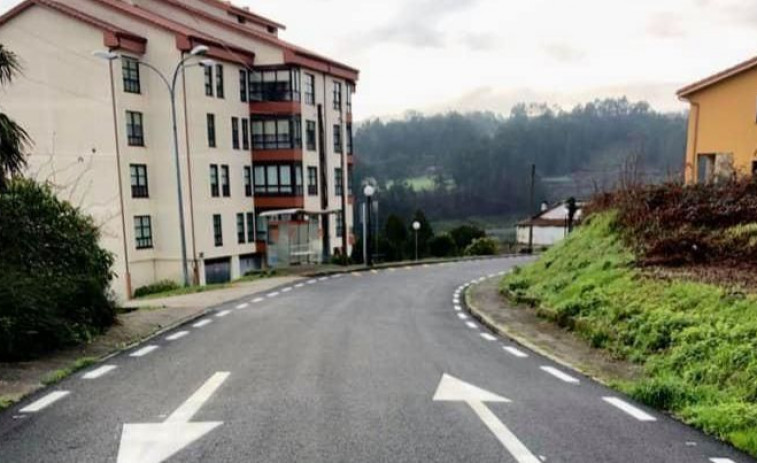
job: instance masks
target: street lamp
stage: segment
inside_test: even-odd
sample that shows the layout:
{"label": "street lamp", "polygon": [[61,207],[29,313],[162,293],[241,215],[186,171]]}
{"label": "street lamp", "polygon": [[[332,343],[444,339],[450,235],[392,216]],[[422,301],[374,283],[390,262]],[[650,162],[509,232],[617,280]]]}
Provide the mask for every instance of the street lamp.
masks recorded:
{"label": "street lamp", "polygon": [[366,253],[365,259],[366,265],[370,267],[373,265],[372,252],[370,244],[371,221],[372,203],[372,196],[376,193],[376,188],[370,184],[366,184],[363,190],[365,196],[367,201],[366,211],[367,231],[367,236],[364,236]]}
{"label": "street lamp", "polygon": [[412,225],[413,231],[414,229],[415,239],[415,261],[418,261],[418,233],[421,227],[421,225],[419,221],[414,221]]}
{"label": "street lamp", "polygon": [[[188,270],[187,247],[185,233],[185,224],[183,200],[179,151],[176,105],[176,90],[178,78],[180,71],[188,66],[186,66],[187,61],[198,56],[204,56],[209,50],[207,46],[203,45],[199,45],[192,48],[188,55],[182,58],[174,69],[170,80],[165,74],[152,65],[142,60],[136,60],[142,65],[156,73],[166,85],[170,97],[172,121],[173,147],[177,184],[177,190],[180,230],[182,263],[184,286],[190,285]],[[121,57],[121,54],[110,51],[96,51],[92,54],[97,57],[111,62]],[[209,59],[205,59],[197,63],[199,66],[206,67],[214,66],[215,62]]]}

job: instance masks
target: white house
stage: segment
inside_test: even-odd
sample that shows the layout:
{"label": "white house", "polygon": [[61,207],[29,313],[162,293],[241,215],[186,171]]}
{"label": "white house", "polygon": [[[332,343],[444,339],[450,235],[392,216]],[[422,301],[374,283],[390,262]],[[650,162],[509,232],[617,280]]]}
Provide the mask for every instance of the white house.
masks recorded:
{"label": "white house", "polygon": [[[518,244],[528,245],[531,226],[533,228],[533,246],[550,246],[555,244],[565,238],[568,233],[568,210],[567,201],[550,207],[544,204],[540,213],[532,218],[522,221],[517,224],[517,240]],[[582,211],[583,203],[576,202],[577,210],[574,217],[574,225],[578,224],[582,217]]]}

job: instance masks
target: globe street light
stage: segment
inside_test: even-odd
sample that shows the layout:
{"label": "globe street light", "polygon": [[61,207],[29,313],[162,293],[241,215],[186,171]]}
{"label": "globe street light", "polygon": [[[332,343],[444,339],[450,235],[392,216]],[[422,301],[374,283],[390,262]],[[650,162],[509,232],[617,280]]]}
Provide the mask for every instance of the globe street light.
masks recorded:
{"label": "globe street light", "polygon": [[366,254],[365,259],[366,265],[369,267],[373,265],[372,252],[370,245],[371,220],[372,204],[372,196],[376,193],[376,188],[371,184],[366,184],[363,190],[367,202],[366,209],[367,232],[367,236],[364,236]]}
{"label": "globe street light", "polygon": [[414,221],[412,225],[413,231],[414,229],[415,239],[415,260],[417,263],[418,259],[418,233],[421,227],[421,225],[419,221]]}
{"label": "globe street light", "polygon": [[[151,64],[141,60],[137,60],[138,63],[155,72],[166,85],[170,97],[172,121],[173,147],[177,184],[178,206],[180,230],[183,278],[184,286],[190,286],[188,271],[188,266],[183,199],[179,153],[176,105],[176,98],[177,82],[180,71],[187,67],[186,62],[192,58],[205,55],[210,49],[204,45],[199,45],[192,48],[188,55],[182,58],[174,68],[171,79]],[[121,54],[110,51],[100,51],[93,52],[94,56],[111,62],[123,56]],[[214,60],[204,59],[196,64],[202,67],[209,67],[215,65]]]}

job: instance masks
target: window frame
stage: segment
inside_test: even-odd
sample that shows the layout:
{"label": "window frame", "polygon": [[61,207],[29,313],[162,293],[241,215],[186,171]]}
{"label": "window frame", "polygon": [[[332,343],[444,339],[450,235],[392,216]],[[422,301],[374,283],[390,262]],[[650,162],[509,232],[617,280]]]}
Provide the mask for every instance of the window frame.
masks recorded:
{"label": "window frame", "polygon": [[342,154],[344,150],[342,136],[342,129],[341,124],[334,124],[333,129],[333,144],[334,152],[338,154]]}
{"label": "window frame", "polygon": [[246,234],[245,221],[245,217],[244,213],[237,213],[236,217],[237,233],[237,244],[246,244]]}
{"label": "window frame", "polygon": [[242,137],[242,148],[245,152],[250,150],[250,119],[246,117],[241,119]]}
{"label": "window frame", "polygon": [[247,237],[247,242],[252,243],[256,241],[256,233],[255,216],[254,212],[247,212],[246,215]]}
{"label": "window frame", "polygon": [[343,196],[344,192],[344,180],[343,171],[341,167],[335,167],[334,170],[334,182],[335,180],[334,186],[335,196],[339,197]]}
{"label": "window frame", "polygon": [[237,150],[241,149],[240,139],[240,135],[239,118],[237,117],[231,117],[232,141],[232,149]]}
{"label": "window frame", "polygon": [[333,81],[333,92],[332,90],[333,109],[340,111],[342,110],[342,83],[338,81]]}
{"label": "window frame", "polygon": [[[259,163],[254,165],[253,170],[253,190],[255,196],[282,197],[302,196],[303,192],[301,164],[295,163]],[[262,176],[262,182],[258,181]]]}
{"label": "window frame", "polygon": [[213,97],[214,95],[213,66],[204,66],[204,77],[205,95],[209,97]]}
{"label": "window frame", "polygon": [[207,124],[207,128],[208,148],[217,148],[216,129],[216,121],[215,114],[211,113],[207,113],[206,120]]}
{"label": "window frame", "polygon": [[130,164],[131,196],[134,199],[144,199],[149,198],[149,187],[147,169],[147,164]]}
{"label": "window frame", "polygon": [[248,102],[249,98],[249,72],[245,69],[240,69],[239,72],[240,97],[240,101],[244,103]]}
{"label": "window frame", "polygon": [[317,136],[316,121],[310,120],[306,120],[306,142],[305,146],[308,151],[317,151]]}
{"label": "window frame", "polygon": [[318,196],[318,167],[314,166],[307,166],[308,182],[308,196]]}
{"label": "window frame", "polygon": [[230,185],[230,174],[229,165],[220,165],[220,177],[221,189],[223,197],[228,198],[231,196]]}
{"label": "window frame", "polygon": [[214,198],[220,198],[220,193],[219,170],[217,164],[211,164],[209,169],[211,197]]}
{"label": "window frame", "polygon": [[151,222],[151,215],[143,215],[139,216],[134,216],[134,231],[135,245],[137,250],[145,250],[154,248],[152,223]]}
{"label": "window frame", "polygon": [[353,154],[354,144],[353,146],[354,141],[353,134],[353,125],[349,121],[346,125],[345,138],[346,148],[346,152],[349,156]]}
{"label": "window frame", "polygon": [[[249,88],[249,102],[298,102],[302,99],[301,76],[301,70],[297,67],[273,67],[271,68],[261,68],[250,71]],[[287,73],[287,77],[280,80],[282,73]]]}
{"label": "window frame", "polygon": [[121,56],[122,64],[122,69],[123,91],[127,93],[136,94],[141,94],[141,86],[140,63],[138,59],[127,56]]}
{"label": "window frame", "polygon": [[213,214],[213,231],[214,241],[215,247],[223,247],[223,231],[222,218],[221,214]]}
{"label": "window frame", "polygon": [[218,63],[215,66],[216,75],[215,84],[216,94],[216,98],[223,99],[225,98],[224,79],[224,69],[222,64]]}
{"label": "window frame", "polygon": [[127,145],[133,147],[145,147],[144,124],[144,117],[142,112],[136,111],[126,110],[126,125]]}
{"label": "window frame", "polygon": [[304,73],[305,78],[303,85],[303,94],[304,100],[306,105],[314,106],[316,101],[315,75],[310,73]]}
{"label": "window frame", "polygon": [[244,189],[245,193],[245,197],[252,197],[253,195],[252,167],[250,166],[244,166],[243,169]]}
{"label": "window frame", "polygon": [[[253,150],[271,150],[298,149],[302,147],[302,138],[301,117],[297,116],[288,116],[284,117],[272,116],[254,116],[251,122],[251,127],[252,141],[251,145]],[[285,133],[280,131],[280,123],[288,122],[288,129]],[[268,132],[272,123],[273,133]]]}

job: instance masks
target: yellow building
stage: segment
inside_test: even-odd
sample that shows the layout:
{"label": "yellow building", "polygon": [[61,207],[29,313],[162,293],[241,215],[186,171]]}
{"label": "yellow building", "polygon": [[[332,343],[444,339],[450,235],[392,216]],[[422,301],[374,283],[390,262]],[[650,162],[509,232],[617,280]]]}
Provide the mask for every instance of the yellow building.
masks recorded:
{"label": "yellow building", "polygon": [[690,103],[690,107],[685,170],[686,183],[706,182],[735,175],[749,175],[757,173],[757,58],[753,58],[679,90],[677,95]]}

